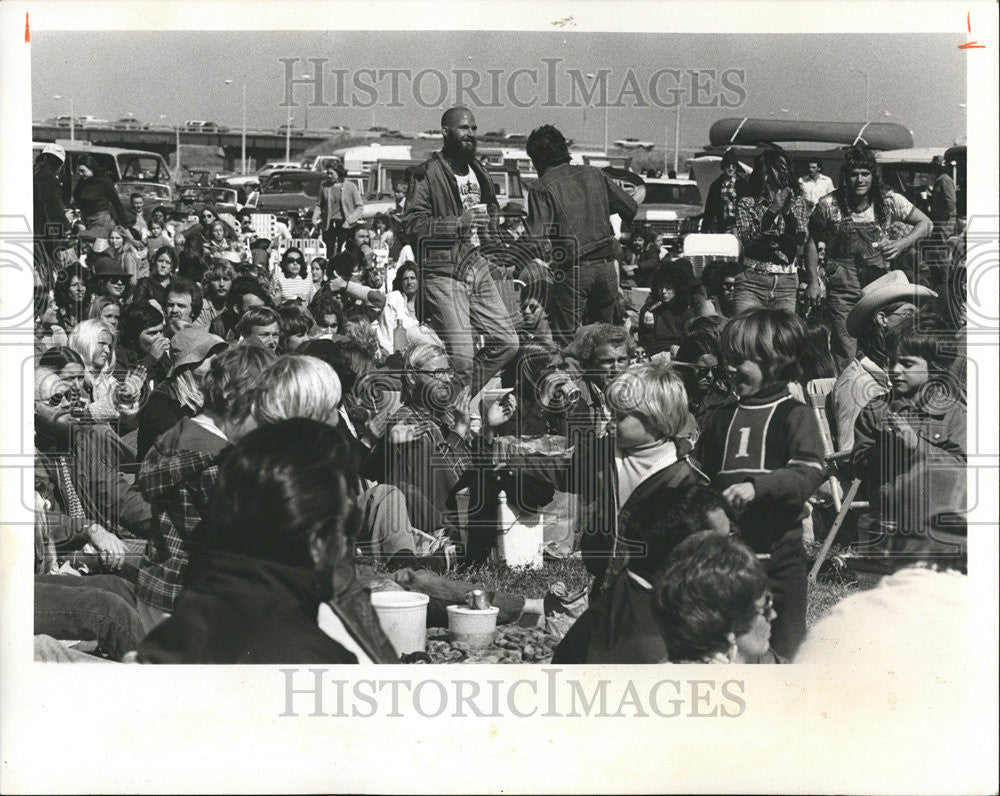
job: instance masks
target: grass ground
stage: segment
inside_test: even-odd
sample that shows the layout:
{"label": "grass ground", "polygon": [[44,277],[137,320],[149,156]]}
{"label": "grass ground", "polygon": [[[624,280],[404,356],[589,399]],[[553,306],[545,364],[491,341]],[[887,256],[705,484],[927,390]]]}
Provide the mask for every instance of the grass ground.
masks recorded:
{"label": "grass ground", "polygon": [[[547,559],[541,569],[535,570],[523,568],[512,569],[498,563],[491,562],[471,568],[463,568],[449,573],[447,577],[475,584],[487,590],[497,591],[501,590],[522,595],[527,598],[541,598],[546,594],[550,586],[558,581],[564,583],[570,593],[589,585],[590,576],[579,558],[565,559]],[[832,568],[820,574],[818,581],[809,585],[807,609],[807,627],[812,625],[843,598],[859,590],[857,580],[842,570]],[[370,562],[377,568],[382,568],[374,562]]]}

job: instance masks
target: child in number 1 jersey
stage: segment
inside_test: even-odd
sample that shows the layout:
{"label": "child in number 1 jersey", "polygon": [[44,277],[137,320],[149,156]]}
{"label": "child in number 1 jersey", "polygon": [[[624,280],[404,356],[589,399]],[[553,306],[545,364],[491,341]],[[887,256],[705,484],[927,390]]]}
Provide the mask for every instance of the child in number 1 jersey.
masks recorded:
{"label": "child in number 1 jersey", "polygon": [[738,315],[724,328],[721,341],[722,353],[737,401],[719,408],[710,415],[695,452],[712,481],[736,513],[743,538],[759,556],[768,556],[765,564],[778,615],[772,624],[771,646],[780,654],[791,659],[805,634],[807,561],[802,541],[802,525],[807,500],[821,484],[825,470],[823,447],[816,420],[811,410],[791,397],[787,385],[798,373],[798,364],[805,347],[805,330],[799,318],[783,310],[755,308]]}

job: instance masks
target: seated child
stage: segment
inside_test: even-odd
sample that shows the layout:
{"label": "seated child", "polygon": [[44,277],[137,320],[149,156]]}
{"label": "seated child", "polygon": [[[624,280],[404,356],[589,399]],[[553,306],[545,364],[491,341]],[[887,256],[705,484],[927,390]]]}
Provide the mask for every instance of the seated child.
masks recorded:
{"label": "seated child", "polygon": [[962,393],[949,377],[955,356],[955,341],[938,317],[925,314],[913,318],[894,329],[888,337],[890,392],[870,400],[856,421],[852,464],[858,476],[866,481],[872,511],[886,540],[889,554],[898,565],[912,564],[914,560],[931,560],[962,568],[966,566],[966,406],[960,397]]}

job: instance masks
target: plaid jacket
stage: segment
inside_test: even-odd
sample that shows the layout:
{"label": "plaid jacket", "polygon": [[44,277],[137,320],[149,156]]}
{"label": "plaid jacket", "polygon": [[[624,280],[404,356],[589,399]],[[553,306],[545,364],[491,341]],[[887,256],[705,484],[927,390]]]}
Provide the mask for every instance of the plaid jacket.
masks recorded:
{"label": "plaid jacket", "polygon": [[221,438],[203,429],[189,419],[184,419],[159,439],[146,455],[135,482],[153,507],[153,526],[139,572],[136,594],[139,599],[162,611],[173,612],[175,601],[183,588],[186,569],[194,543],[195,532],[207,511],[219,473],[219,460],[228,443]]}

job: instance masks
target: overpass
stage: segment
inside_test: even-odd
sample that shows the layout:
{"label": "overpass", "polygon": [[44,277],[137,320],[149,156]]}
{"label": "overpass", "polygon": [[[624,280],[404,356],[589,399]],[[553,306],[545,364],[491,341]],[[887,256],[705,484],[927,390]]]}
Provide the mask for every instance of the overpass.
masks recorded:
{"label": "overpass", "polygon": [[[239,168],[241,152],[241,133],[240,129],[223,132],[198,132],[181,130],[179,134],[172,128],[160,128],[145,130],[128,130],[82,127],[77,125],[73,134],[76,140],[90,142],[98,146],[118,147],[156,152],[167,158],[176,151],[178,136],[181,145],[217,147],[224,153],[225,169],[231,171]],[[246,134],[246,152],[248,160],[258,164],[271,160],[285,159],[286,136],[271,132],[248,130]],[[32,124],[32,140],[46,143],[69,138],[69,128],[50,124]],[[329,139],[332,135],[298,135],[293,132],[290,141],[290,153],[293,160],[298,158],[308,149]]]}

